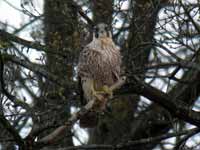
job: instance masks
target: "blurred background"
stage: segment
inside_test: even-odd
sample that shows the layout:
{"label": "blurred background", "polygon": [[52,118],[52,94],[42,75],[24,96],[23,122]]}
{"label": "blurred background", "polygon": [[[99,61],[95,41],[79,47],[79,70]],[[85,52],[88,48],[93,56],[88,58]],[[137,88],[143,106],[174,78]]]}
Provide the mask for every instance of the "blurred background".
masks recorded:
{"label": "blurred background", "polygon": [[[118,149],[143,150],[200,150],[200,136],[198,127],[186,119],[176,116],[169,110],[154,102],[144,93],[134,92],[134,75],[141,81],[157,89],[173,102],[178,105],[180,103],[188,109],[199,112],[200,108],[199,94],[200,90],[200,67],[199,63],[200,39],[200,0],[195,0],[70,0],[0,0],[0,131],[0,150],[15,150],[19,149],[28,150],[36,149],[47,150],[100,149],[110,149],[118,147]],[[121,49],[127,82],[129,86],[125,86],[116,92],[114,98],[109,101],[109,110],[104,115],[100,115],[97,127],[84,129],[80,128],[78,120],[72,127],[66,129],[56,137],[56,141],[44,143],[42,140],[66,122],[70,116],[81,108],[80,97],[77,76],[77,65],[79,53],[92,39],[91,33],[93,25],[101,22],[107,23],[111,28],[114,41]]]}

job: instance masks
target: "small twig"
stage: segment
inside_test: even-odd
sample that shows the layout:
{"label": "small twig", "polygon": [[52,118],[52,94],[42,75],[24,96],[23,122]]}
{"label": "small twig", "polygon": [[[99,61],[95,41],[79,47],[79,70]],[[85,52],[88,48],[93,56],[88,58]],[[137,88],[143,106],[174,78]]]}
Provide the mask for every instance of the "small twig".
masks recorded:
{"label": "small twig", "polygon": [[24,59],[22,59],[16,56],[4,53],[5,54],[1,54],[4,59],[5,62],[9,61],[10,62],[14,63],[21,66],[34,72],[39,74],[40,75],[44,77],[50,81],[52,81],[57,84],[60,85],[61,85],[61,82],[58,82],[58,78],[54,75],[53,74],[48,72],[45,70],[44,69],[42,66],[43,65],[39,65],[35,63],[29,62],[31,61],[27,61]]}
{"label": "small twig", "polygon": [[[43,45],[37,42],[34,42],[26,40],[12,34],[5,31],[1,29],[0,30],[0,39],[7,41],[10,41],[15,42],[19,44],[23,45],[29,48],[32,48],[38,51],[42,51],[57,55],[62,57],[66,57],[66,55],[60,52],[56,52],[52,49],[49,48],[45,45]],[[69,50],[68,52],[70,52]]]}
{"label": "small twig", "polygon": [[66,130],[67,126],[68,125],[63,125],[61,126],[57,128],[55,128],[57,129],[53,131],[53,132],[41,139],[40,140],[38,143],[49,144],[53,143],[56,139],[56,137],[57,137]]}
{"label": "small twig", "polygon": [[200,132],[200,129],[196,128],[195,129],[191,129],[191,130],[188,135],[187,135],[184,137],[179,141],[177,143],[173,150],[179,150],[184,143],[191,137]]}
{"label": "small twig", "polygon": [[79,5],[74,2],[72,2],[72,6],[77,9],[77,10],[80,15],[81,16],[86,20],[88,24],[92,27],[94,26],[94,22],[87,16]]}
{"label": "small twig", "polygon": [[[53,131],[53,132],[46,136],[41,139],[35,143],[36,147],[38,145],[44,145],[48,144],[53,143],[59,138],[59,134],[60,136],[63,132],[65,130],[69,127],[71,127],[75,122],[81,118],[87,113],[90,111],[92,111],[92,109],[94,105],[96,100],[95,99],[90,101],[84,106],[84,107],[80,109],[81,110],[73,114],[72,115],[64,125],[60,126]],[[113,91],[119,88],[124,84],[125,84],[126,78],[127,77],[121,77],[117,82],[110,87],[111,90]]]}

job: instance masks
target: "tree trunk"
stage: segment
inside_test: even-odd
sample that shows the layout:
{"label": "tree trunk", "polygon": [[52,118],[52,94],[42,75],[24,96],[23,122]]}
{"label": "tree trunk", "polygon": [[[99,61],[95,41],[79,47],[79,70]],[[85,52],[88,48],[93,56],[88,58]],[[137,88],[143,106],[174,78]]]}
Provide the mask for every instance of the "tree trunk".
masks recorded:
{"label": "tree trunk", "polygon": [[[77,21],[77,12],[71,4],[73,2],[70,0],[65,1],[61,0],[45,0],[44,9],[44,31],[45,37],[44,41],[49,49],[53,50],[54,53],[47,53],[47,63],[46,67],[48,72],[56,75],[59,79],[60,85],[58,85],[49,80],[45,81],[42,91],[42,95],[45,98],[37,103],[37,107],[41,110],[52,110],[45,114],[40,120],[40,125],[48,125],[46,124],[55,125],[61,125],[66,121],[70,114],[70,107],[68,99],[69,93],[70,93],[69,88],[73,81],[73,67],[74,55],[79,45],[79,38],[77,30],[78,26]],[[60,142],[59,146],[68,146],[73,145],[71,131],[70,129],[64,133],[64,137],[60,139],[63,142]],[[63,54],[63,57],[59,56],[55,54],[57,52]]]}

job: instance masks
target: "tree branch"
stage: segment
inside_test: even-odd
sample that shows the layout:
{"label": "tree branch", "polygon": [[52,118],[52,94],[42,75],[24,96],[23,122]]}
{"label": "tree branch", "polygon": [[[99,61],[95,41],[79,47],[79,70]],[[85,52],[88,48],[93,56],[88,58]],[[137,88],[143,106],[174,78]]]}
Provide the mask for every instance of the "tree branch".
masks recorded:
{"label": "tree branch", "polygon": [[0,124],[2,124],[9,133],[13,136],[14,140],[18,145],[23,147],[24,145],[24,141],[23,140],[18,133],[14,127],[10,125],[9,121],[1,114],[0,115]]}
{"label": "tree branch", "polygon": [[94,25],[94,22],[87,16],[79,5],[72,1],[71,3],[73,7],[77,9],[77,10],[80,15],[81,16],[85,19],[90,26],[91,27],[95,26]]}
{"label": "tree branch", "polygon": [[127,93],[136,93],[145,97],[154,102],[158,104],[167,110],[174,116],[185,121],[198,127],[200,127],[200,112],[195,111],[190,109],[190,107],[185,103],[179,100],[173,101],[172,102],[173,98],[169,95],[147,84],[139,80],[137,76],[134,76],[133,79],[134,83],[130,83],[126,84],[124,88],[125,88],[123,92],[123,89],[122,92]]}
{"label": "tree branch", "polygon": [[[90,111],[94,111],[92,110],[96,102],[97,101],[99,100],[95,99],[90,101],[84,106],[84,107],[80,109],[81,110],[77,112],[72,115],[64,125],[60,126],[57,128],[52,132],[48,135],[44,137],[35,143],[34,145],[38,147],[39,146],[41,146],[54,143],[59,137],[59,136],[63,134],[63,130],[64,132],[66,129],[71,127],[75,122],[81,118]],[[114,84],[109,88],[114,91],[115,90],[119,88],[125,83],[126,77],[123,77],[121,78]]]}
{"label": "tree branch", "polygon": [[[13,126],[11,126],[8,120],[4,117],[2,108],[0,108],[0,122],[11,135],[12,135],[18,145],[19,144],[20,146],[24,146],[24,143],[22,139],[18,133]],[[4,66],[2,56],[0,52],[0,80],[1,80],[0,82],[2,91],[6,93],[7,97],[12,100],[13,98],[13,96],[8,93],[5,89],[4,86],[5,86],[4,83],[3,76]]]}
{"label": "tree branch", "polygon": [[103,144],[99,145],[95,144],[87,145],[75,146],[63,148],[56,149],[59,150],[87,150],[102,149],[107,150],[105,149],[112,150],[110,149],[119,150],[123,150],[131,147],[140,145],[145,144],[147,144],[159,141],[168,139],[169,138],[181,136],[189,134],[193,134],[193,135],[199,132],[200,132],[200,130],[197,128],[193,128],[195,129],[192,129],[180,132],[170,133],[159,136],[147,138],[145,138],[133,141],[129,141],[124,143],[120,143],[115,145],[109,145]]}
{"label": "tree branch", "polygon": [[12,62],[16,64],[26,68],[32,71],[41,75],[47,79],[54,82],[59,85],[62,83],[58,82],[58,78],[54,75],[48,72],[42,68],[42,66],[37,65],[39,64],[35,64],[31,62],[21,59],[13,55],[5,54],[1,54],[3,58],[3,59],[5,62],[8,61]]}
{"label": "tree branch", "polygon": [[[38,51],[42,51],[57,55],[61,56],[62,57],[66,57],[67,55],[57,51],[55,52],[56,51],[49,49],[47,46],[43,45],[39,44],[41,43],[36,42],[32,42],[21,38],[9,33],[5,31],[0,29],[0,39],[2,39],[6,41],[10,41],[8,42],[12,41],[25,46],[29,48],[32,48],[38,50]],[[68,51],[69,53],[71,52],[69,51]]]}

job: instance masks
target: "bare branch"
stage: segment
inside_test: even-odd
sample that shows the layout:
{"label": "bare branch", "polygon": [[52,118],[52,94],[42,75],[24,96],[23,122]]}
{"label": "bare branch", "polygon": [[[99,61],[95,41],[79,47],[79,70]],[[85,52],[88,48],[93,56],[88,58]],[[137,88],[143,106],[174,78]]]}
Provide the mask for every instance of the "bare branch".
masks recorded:
{"label": "bare branch", "polygon": [[21,38],[9,33],[5,31],[0,29],[0,38],[6,41],[12,41],[25,46],[29,48],[31,48],[35,49],[39,51],[47,52],[49,53],[58,55],[62,57],[66,57],[67,55],[60,52],[54,52],[56,51],[49,49],[47,46],[43,45],[39,44],[41,43],[36,42],[32,42]]}
{"label": "bare branch", "polygon": [[179,132],[165,134],[160,136],[146,138],[133,141],[129,141],[124,143],[120,143],[115,145],[97,144],[87,145],[75,146],[63,148],[56,149],[59,150],[80,150],[78,149],[84,150],[88,150],[93,149],[91,150],[98,149],[102,149],[107,150],[105,149],[112,150],[110,149],[119,150],[123,150],[127,148],[144,144],[146,144],[163,140],[174,137],[176,137],[189,134],[194,134],[192,135],[199,133],[200,131],[198,128],[194,128],[194,129],[187,130]]}
{"label": "bare branch", "polygon": [[[98,101],[96,100],[91,100],[93,101],[89,101],[84,107],[80,109],[81,110],[77,112],[72,115],[65,124],[55,129],[53,132],[46,136],[41,139],[35,143],[36,147],[38,145],[46,145],[52,143],[54,143],[55,142],[58,137],[59,139],[59,135],[62,135],[63,131],[67,129],[67,128],[72,126],[75,122],[81,118],[90,111],[92,111],[93,106],[95,105],[95,101]],[[113,91],[119,88],[125,83],[126,77],[123,77],[121,78],[114,84],[109,88],[113,90]]]}
{"label": "bare branch", "polygon": [[185,121],[198,127],[200,127],[200,112],[195,111],[190,108],[187,104],[179,100],[173,101],[172,102],[173,98],[169,97],[171,96],[167,94],[145,83],[139,80],[140,79],[136,76],[134,76],[134,83],[129,84],[131,83],[125,85],[124,93],[136,93],[145,97],[154,102],[158,104],[167,110],[174,116]]}

